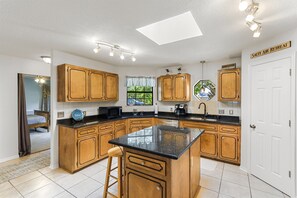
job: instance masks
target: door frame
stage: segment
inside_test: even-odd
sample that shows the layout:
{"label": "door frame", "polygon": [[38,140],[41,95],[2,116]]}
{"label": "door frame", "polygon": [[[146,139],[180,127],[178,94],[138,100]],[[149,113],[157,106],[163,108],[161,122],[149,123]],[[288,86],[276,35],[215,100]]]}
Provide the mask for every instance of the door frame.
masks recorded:
{"label": "door frame", "polygon": [[247,119],[248,123],[245,123],[247,139],[248,141],[247,146],[247,150],[248,172],[251,173],[251,129],[248,127],[251,122],[252,115],[251,108],[251,88],[252,90],[251,81],[252,80],[251,71],[252,67],[262,64],[272,62],[283,59],[289,58],[291,62],[291,90],[290,105],[291,113],[290,111],[291,123],[290,133],[291,137],[290,148],[291,153],[290,154],[291,180],[290,184],[291,188],[290,197],[296,197],[296,187],[297,189],[296,182],[297,158],[297,154],[295,148],[297,140],[297,137],[295,133],[296,125],[297,120],[295,115],[296,111],[296,90],[295,92],[296,86],[296,68],[295,68],[297,64],[296,60],[297,52],[290,53],[286,52],[279,52],[279,53],[268,56],[255,61],[251,61],[247,67],[248,75],[248,87],[246,87],[248,90],[247,98],[249,111]]}

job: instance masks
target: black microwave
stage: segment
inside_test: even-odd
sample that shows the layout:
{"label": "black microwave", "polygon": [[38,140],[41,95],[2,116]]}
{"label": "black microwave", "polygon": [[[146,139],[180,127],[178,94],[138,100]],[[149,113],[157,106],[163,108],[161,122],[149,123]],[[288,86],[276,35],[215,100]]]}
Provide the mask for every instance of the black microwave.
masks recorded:
{"label": "black microwave", "polygon": [[99,115],[103,117],[108,119],[117,118],[122,116],[122,107],[120,106],[110,106],[108,107],[99,107]]}

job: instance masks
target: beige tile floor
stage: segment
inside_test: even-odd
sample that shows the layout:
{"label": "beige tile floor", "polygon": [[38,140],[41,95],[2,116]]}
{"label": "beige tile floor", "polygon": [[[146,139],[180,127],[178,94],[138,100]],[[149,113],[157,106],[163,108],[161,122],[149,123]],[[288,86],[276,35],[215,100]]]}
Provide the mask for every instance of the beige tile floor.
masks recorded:
{"label": "beige tile floor", "polygon": [[[53,197],[60,198],[84,197],[93,198],[101,198],[103,193],[103,188],[105,180],[105,176],[107,160],[103,160],[80,171],[74,174],[70,174],[62,169],[57,169],[53,170],[48,167],[30,173],[0,184],[0,198],[7,198],[22,197],[29,198],[49,198]],[[240,170],[238,166],[201,158],[201,189],[197,198],[251,198],[286,198],[287,196],[260,180]],[[116,186],[113,186],[111,190],[112,192],[116,193]],[[116,162],[112,165],[116,167]],[[116,171],[114,174],[116,177]]]}

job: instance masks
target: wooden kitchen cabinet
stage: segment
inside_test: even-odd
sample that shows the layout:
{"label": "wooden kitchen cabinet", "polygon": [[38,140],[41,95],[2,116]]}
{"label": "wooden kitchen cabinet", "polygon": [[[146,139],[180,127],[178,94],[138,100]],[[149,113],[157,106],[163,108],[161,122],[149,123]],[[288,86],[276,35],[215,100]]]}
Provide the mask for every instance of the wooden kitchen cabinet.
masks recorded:
{"label": "wooden kitchen cabinet", "polygon": [[68,101],[88,101],[88,70],[84,69],[84,68],[72,65],[65,64],[63,65],[58,66],[58,101]]}
{"label": "wooden kitchen cabinet", "polygon": [[118,89],[119,85],[118,76],[119,75],[86,68],[67,64],[57,66],[58,84],[58,102],[87,102],[114,101],[118,100]]}
{"label": "wooden kitchen cabinet", "polygon": [[160,76],[157,81],[158,81],[158,100],[163,101],[190,101],[191,97],[191,75],[189,74],[177,74],[175,75],[170,75]]}
{"label": "wooden kitchen cabinet", "polygon": [[240,101],[241,84],[240,75],[240,69],[238,68],[234,69],[231,69],[219,70],[218,75],[218,100],[221,101]]}
{"label": "wooden kitchen cabinet", "polygon": [[105,85],[106,87],[105,100],[110,100],[114,101],[118,100],[119,85],[119,81],[118,76],[117,74],[107,73],[105,75]]}
{"label": "wooden kitchen cabinet", "polygon": [[217,124],[189,121],[180,121],[180,127],[197,128],[204,129],[205,131],[201,136],[200,150],[201,156],[205,157],[219,160],[236,164],[240,164],[240,126],[227,125]]}
{"label": "wooden kitchen cabinet", "polygon": [[100,159],[104,158],[108,156],[108,150],[113,147],[113,145],[108,143],[108,141],[114,138],[114,124],[112,121],[111,123],[107,123],[105,124],[99,125],[99,159]]}
{"label": "wooden kitchen cabinet", "polygon": [[138,172],[130,169],[127,169],[126,177],[127,179],[127,187],[128,185],[127,193],[127,197],[132,198],[140,198],[138,197],[147,198],[153,198],[151,197],[158,198],[165,198],[166,196],[166,183],[163,181],[159,179]]}
{"label": "wooden kitchen cabinet", "polygon": [[132,118],[128,120],[129,132],[130,133],[140,130],[145,128],[150,127],[154,125],[154,119],[152,118]]}
{"label": "wooden kitchen cabinet", "polygon": [[117,138],[127,134],[127,124],[126,120],[122,120],[118,121],[115,121],[114,124],[114,137]]}
{"label": "wooden kitchen cabinet", "polygon": [[105,73],[100,71],[92,70],[91,70],[89,74],[89,88],[90,92],[89,93],[89,100],[92,101],[97,101],[104,100],[105,98]]}
{"label": "wooden kitchen cabinet", "polygon": [[65,127],[63,126],[59,126],[59,166],[67,170],[72,173],[84,167],[97,161],[98,159],[98,128],[97,124],[92,126],[84,127],[78,129]]}

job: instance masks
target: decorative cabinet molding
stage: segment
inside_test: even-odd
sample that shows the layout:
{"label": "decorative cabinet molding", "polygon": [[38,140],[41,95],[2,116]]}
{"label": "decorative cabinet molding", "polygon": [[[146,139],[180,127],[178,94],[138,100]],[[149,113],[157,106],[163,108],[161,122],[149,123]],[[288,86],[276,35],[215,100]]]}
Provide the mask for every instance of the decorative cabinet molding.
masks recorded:
{"label": "decorative cabinet molding", "polygon": [[241,84],[240,73],[240,69],[238,68],[234,69],[219,70],[218,77],[218,101],[240,101]]}
{"label": "decorative cabinet molding", "polygon": [[67,64],[57,66],[58,84],[58,102],[83,102],[106,101],[118,101],[118,96],[119,82],[117,74],[109,73],[105,72]]}
{"label": "decorative cabinet molding", "polygon": [[190,101],[191,99],[191,75],[189,74],[177,74],[175,75],[167,75],[161,76],[157,79],[158,83],[158,100],[161,101]]}

